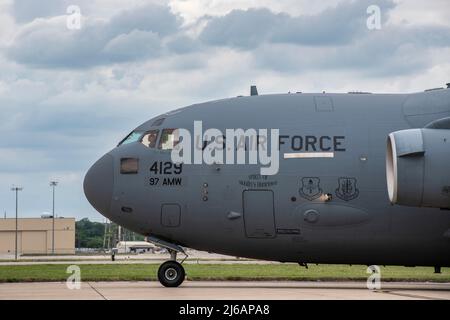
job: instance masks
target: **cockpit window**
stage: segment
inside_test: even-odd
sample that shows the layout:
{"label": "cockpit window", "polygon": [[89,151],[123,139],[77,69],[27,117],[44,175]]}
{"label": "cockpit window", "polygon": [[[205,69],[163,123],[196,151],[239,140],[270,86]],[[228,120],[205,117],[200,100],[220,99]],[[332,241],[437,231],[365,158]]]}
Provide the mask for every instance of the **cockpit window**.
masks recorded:
{"label": "cockpit window", "polygon": [[147,132],[142,136],[141,143],[150,148],[155,148],[159,132],[159,130],[152,130]]}
{"label": "cockpit window", "polygon": [[166,150],[171,150],[180,142],[179,139],[176,129],[164,129],[162,132],[159,144],[159,149]]}
{"label": "cockpit window", "polygon": [[118,146],[135,142],[140,140],[141,137],[143,133],[142,131],[133,131],[121,141],[118,145]]}

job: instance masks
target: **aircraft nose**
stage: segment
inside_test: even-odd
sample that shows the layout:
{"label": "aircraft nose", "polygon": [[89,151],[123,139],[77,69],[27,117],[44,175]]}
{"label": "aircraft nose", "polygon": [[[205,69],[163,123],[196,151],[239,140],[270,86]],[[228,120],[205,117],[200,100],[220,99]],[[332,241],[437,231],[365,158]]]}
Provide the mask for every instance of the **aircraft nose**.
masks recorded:
{"label": "aircraft nose", "polygon": [[113,174],[113,158],[110,154],[106,154],[95,163],[88,171],[85,177],[83,186],[85,195],[88,200],[93,207],[104,216],[109,216],[113,192],[113,185],[114,181]]}

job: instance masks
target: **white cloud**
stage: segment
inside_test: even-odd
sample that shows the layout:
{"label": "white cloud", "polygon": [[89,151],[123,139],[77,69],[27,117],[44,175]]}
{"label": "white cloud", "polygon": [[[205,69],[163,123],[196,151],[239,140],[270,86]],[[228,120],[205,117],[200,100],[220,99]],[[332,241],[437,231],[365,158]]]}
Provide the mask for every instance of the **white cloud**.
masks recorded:
{"label": "white cloud", "polygon": [[234,10],[246,10],[252,8],[267,8],[276,13],[289,13],[293,15],[310,15],[315,14],[327,8],[335,7],[337,4],[346,1],[340,0],[317,1],[303,0],[284,0],[280,1],[266,0],[171,0],[170,5],[173,11],[179,13],[186,21],[191,23],[205,15],[214,16],[222,16],[227,14]]}
{"label": "white cloud", "polygon": [[396,8],[391,12],[390,17],[391,22],[395,24],[403,24],[403,23],[416,26],[425,25],[438,25],[450,27],[450,22],[449,18],[450,12],[450,2],[447,0],[433,0],[429,1],[415,0],[396,0],[397,4]]}
{"label": "white cloud", "polygon": [[120,62],[137,60],[158,55],[164,37],[168,36],[178,31],[181,23],[179,17],[170,12],[170,7],[151,4],[145,5],[118,13],[108,20],[84,17],[80,30],[69,30],[66,26],[67,17],[63,15],[45,19],[38,18],[20,28],[7,52],[9,57],[19,63],[41,68],[83,68]]}
{"label": "white cloud", "polygon": [[160,56],[162,48],[160,39],[157,34],[151,31],[146,31],[134,30],[127,34],[121,34],[109,41],[101,51],[113,61],[134,61],[151,57]]}

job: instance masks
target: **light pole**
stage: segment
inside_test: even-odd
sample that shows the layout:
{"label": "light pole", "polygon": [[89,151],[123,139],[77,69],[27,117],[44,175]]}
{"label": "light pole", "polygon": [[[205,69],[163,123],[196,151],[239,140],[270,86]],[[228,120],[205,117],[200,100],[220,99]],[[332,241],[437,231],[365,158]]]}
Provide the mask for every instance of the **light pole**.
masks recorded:
{"label": "light pole", "polygon": [[15,260],[18,260],[18,192],[23,190],[23,188],[21,187],[14,186],[10,189],[15,192],[16,207],[15,224]]}
{"label": "light pole", "polygon": [[57,186],[58,182],[56,181],[52,181],[51,180],[50,185],[52,188],[52,255],[56,254],[55,253],[55,187]]}

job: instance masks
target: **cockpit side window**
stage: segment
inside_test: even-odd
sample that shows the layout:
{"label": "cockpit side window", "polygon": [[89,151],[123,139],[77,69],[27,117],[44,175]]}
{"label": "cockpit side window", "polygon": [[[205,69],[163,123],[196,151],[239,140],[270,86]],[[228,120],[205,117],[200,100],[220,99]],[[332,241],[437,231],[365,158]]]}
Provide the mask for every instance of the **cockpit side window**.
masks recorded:
{"label": "cockpit side window", "polygon": [[151,148],[155,148],[159,132],[159,130],[150,130],[144,134],[141,140],[141,143],[145,145],[146,147]]}
{"label": "cockpit side window", "polygon": [[139,159],[135,158],[121,158],[120,171],[121,174],[137,174],[139,170]]}
{"label": "cockpit side window", "polygon": [[118,146],[135,142],[139,141],[143,133],[142,131],[133,131],[120,142],[119,142]]}
{"label": "cockpit side window", "polygon": [[177,133],[176,129],[164,129],[162,132],[161,137],[159,143],[159,149],[166,150],[171,150],[180,142],[179,140],[180,138]]}

